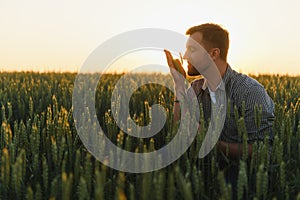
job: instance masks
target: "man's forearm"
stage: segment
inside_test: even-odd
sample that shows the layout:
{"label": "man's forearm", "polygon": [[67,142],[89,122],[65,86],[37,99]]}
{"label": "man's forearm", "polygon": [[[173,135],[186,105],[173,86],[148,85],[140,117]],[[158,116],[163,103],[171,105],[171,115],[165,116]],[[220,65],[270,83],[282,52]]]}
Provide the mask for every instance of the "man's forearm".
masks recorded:
{"label": "man's forearm", "polygon": [[[241,157],[242,155],[242,144],[240,143],[228,143],[224,141],[219,141],[218,144],[217,143],[219,149],[226,155],[228,152],[228,157],[232,159],[237,159]],[[248,157],[251,157],[252,153],[252,144],[248,144]]]}

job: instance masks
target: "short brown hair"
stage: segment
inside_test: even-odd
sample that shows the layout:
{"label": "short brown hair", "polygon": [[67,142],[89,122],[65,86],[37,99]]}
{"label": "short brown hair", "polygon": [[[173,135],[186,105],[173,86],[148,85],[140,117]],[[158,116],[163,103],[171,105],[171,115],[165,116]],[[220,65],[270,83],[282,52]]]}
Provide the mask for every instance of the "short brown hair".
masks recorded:
{"label": "short brown hair", "polygon": [[203,37],[203,42],[207,49],[208,48],[219,48],[220,50],[220,57],[225,61],[227,61],[227,55],[229,47],[229,34],[227,30],[223,29],[220,25],[211,23],[205,23],[207,24],[203,24],[189,28],[186,32],[187,35],[191,35],[196,32],[201,32]]}

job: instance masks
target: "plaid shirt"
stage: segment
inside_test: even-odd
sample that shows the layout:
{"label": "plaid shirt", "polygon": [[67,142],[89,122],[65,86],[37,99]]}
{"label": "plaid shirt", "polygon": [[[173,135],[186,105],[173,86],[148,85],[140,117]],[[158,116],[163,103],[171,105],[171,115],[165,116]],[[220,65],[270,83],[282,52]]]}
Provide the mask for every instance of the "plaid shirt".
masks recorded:
{"label": "plaid shirt", "polygon": [[[263,141],[265,134],[268,134],[270,141],[273,141],[273,133],[272,128],[275,117],[274,114],[274,104],[273,102],[262,85],[254,79],[235,71],[228,65],[227,69],[223,77],[223,81],[227,99],[227,112],[223,128],[219,140],[230,142],[241,143],[243,139],[239,135],[235,116],[234,107],[236,107],[240,116],[243,114],[243,100],[244,102],[244,119],[246,130],[248,134],[248,144],[258,140]],[[201,78],[192,82],[189,90],[192,88],[196,94],[199,104],[202,105],[204,117],[207,123],[209,121],[211,114],[211,105],[212,105],[208,87],[205,79]],[[261,126],[258,129],[255,120],[255,105],[262,106]],[[216,92],[217,93],[220,88],[218,88]]]}

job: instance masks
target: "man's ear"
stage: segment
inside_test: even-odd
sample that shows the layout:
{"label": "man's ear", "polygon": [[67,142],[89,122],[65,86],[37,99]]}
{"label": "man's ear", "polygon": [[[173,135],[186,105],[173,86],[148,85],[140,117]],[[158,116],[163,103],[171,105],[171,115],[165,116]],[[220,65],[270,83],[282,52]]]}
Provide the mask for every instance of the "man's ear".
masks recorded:
{"label": "man's ear", "polygon": [[210,52],[211,58],[215,61],[218,57],[219,59],[220,53],[220,49],[218,48],[212,48]]}

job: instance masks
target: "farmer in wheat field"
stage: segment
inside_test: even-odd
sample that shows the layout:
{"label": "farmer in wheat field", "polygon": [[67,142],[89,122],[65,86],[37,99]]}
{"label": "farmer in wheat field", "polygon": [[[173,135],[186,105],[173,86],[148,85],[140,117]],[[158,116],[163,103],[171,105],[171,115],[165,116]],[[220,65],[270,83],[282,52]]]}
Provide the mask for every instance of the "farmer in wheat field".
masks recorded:
{"label": "farmer in wheat field", "polygon": [[[219,165],[224,171],[227,182],[232,183],[233,197],[236,198],[236,194],[238,171],[238,165],[227,165],[226,160],[238,161],[242,154],[242,138],[238,133],[238,127],[235,117],[234,107],[236,107],[239,114],[243,116],[248,139],[247,141],[248,147],[248,157],[250,158],[252,154],[252,144],[257,141],[263,141],[267,135],[269,138],[269,143],[271,147],[273,139],[272,125],[274,120],[274,104],[264,88],[260,83],[246,75],[236,72],[227,62],[227,56],[229,45],[229,35],[227,31],[217,24],[207,23],[189,28],[186,33],[189,37],[186,46],[186,51],[183,57],[188,63],[188,68],[187,75],[194,76],[202,75],[202,77],[193,81],[189,90],[193,89],[197,97],[199,103],[202,107],[205,120],[208,121],[211,113],[211,106],[217,102],[216,94],[220,88],[219,86],[222,79],[226,93],[227,102],[231,109],[227,109],[228,113],[218,141],[216,147],[222,156],[218,156]],[[178,74],[171,70],[171,72],[175,85],[174,117],[175,121],[180,119],[180,102],[185,99],[186,92]],[[178,59],[174,60],[170,52],[165,50],[167,61],[170,69],[175,69],[184,77],[186,77],[186,73]],[[261,116],[260,125],[258,128],[255,118],[255,106],[261,107]],[[213,68],[208,61],[212,61],[218,71],[213,73]],[[210,59],[205,59],[206,54]],[[225,155],[227,159],[221,159]]]}

